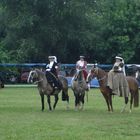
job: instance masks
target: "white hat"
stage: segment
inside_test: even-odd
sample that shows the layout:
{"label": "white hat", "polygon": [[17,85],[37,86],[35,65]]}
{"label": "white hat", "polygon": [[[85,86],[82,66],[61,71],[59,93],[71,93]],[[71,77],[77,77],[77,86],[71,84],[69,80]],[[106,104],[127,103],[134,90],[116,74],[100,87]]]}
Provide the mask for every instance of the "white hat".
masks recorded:
{"label": "white hat", "polygon": [[55,57],[54,56],[50,56],[47,58],[51,59],[55,59]]}
{"label": "white hat", "polygon": [[47,58],[52,59],[57,63],[57,57],[55,56],[50,56]]}
{"label": "white hat", "polygon": [[85,58],[85,56],[80,56],[80,58]]}
{"label": "white hat", "polygon": [[118,59],[122,61],[124,59],[122,57],[116,56],[115,59]]}
{"label": "white hat", "polygon": [[57,57],[56,56],[52,56],[54,57],[54,60],[57,64]]}

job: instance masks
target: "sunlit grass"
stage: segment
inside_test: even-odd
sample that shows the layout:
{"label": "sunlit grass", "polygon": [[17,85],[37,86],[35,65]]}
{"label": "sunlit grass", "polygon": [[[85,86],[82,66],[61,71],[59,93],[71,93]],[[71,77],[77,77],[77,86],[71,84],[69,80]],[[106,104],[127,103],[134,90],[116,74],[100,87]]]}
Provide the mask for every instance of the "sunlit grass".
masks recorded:
{"label": "sunlit grass", "polygon": [[[73,94],[71,90],[69,90],[70,100],[70,109],[66,111],[66,103],[61,101],[61,94],[60,94],[58,103],[55,111],[49,112],[47,102],[45,99],[45,109],[42,113],[41,109],[40,97],[36,88],[35,87],[31,88],[23,88],[17,87],[19,88],[7,88],[0,90],[0,140],[95,140],[132,140],[136,140],[140,139],[140,108],[133,109],[132,113],[129,113],[129,105],[127,108],[125,113],[119,113],[124,103],[123,98],[116,97],[113,99],[114,111],[115,112],[111,113],[107,112],[107,107],[105,101],[103,97],[100,93],[98,89],[93,89],[89,92],[88,103],[85,97],[85,106],[83,111],[74,111],[74,98]],[[53,104],[53,97],[52,102]]]}

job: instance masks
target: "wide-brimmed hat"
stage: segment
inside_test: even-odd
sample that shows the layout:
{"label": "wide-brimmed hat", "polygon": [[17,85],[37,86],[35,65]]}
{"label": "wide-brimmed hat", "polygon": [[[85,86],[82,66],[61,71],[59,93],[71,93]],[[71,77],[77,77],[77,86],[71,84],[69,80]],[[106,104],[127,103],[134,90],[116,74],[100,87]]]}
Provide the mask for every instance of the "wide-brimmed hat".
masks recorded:
{"label": "wide-brimmed hat", "polygon": [[124,59],[122,57],[118,56],[116,56],[115,59],[118,59],[122,61]]}
{"label": "wide-brimmed hat", "polygon": [[55,59],[55,57],[53,56],[48,56],[49,59]]}
{"label": "wide-brimmed hat", "polygon": [[80,58],[84,58],[86,57],[81,55]]}

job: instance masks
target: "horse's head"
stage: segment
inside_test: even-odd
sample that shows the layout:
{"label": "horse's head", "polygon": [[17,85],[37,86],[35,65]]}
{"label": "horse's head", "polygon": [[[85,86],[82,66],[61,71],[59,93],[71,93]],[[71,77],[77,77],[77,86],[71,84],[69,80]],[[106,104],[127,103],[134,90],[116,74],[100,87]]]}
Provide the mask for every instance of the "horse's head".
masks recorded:
{"label": "horse's head", "polygon": [[96,67],[97,68],[93,67],[92,67],[88,74],[86,81],[87,82],[89,82],[94,78],[98,76],[98,68]]}
{"label": "horse's head", "polygon": [[38,78],[38,74],[36,70],[31,70],[28,77],[27,81],[28,83],[32,83],[36,82]]}

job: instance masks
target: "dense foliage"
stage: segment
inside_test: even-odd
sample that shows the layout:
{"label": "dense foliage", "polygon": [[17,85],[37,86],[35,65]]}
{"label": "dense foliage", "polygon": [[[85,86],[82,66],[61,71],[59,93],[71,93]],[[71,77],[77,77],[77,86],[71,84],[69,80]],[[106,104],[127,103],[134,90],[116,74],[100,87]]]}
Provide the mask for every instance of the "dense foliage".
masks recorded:
{"label": "dense foliage", "polygon": [[86,56],[88,61],[92,63],[96,61],[103,63],[111,63],[115,55],[120,54],[124,57],[127,63],[139,63],[140,43],[140,0],[72,0],[1,0],[0,5],[0,62],[2,63],[17,62],[46,62],[48,55],[56,55],[61,63],[74,63],[81,54]]}

